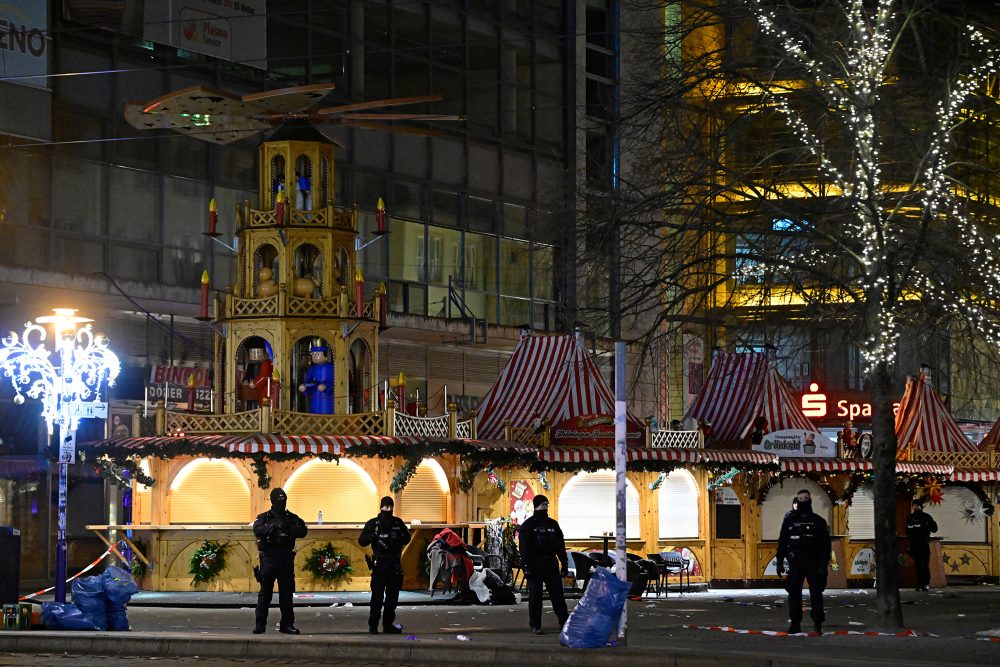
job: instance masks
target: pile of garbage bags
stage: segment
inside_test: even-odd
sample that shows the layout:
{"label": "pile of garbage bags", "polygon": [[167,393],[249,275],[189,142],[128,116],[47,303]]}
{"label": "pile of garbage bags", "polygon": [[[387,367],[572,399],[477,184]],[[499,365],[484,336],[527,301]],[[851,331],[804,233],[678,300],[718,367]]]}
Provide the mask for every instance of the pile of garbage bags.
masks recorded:
{"label": "pile of garbage bags", "polygon": [[129,627],[126,613],[127,605],[132,595],[138,592],[138,587],[128,572],[115,566],[110,566],[100,575],[77,578],[72,585],[72,604],[53,602],[43,603],[41,615],[43,623],[47,629],[68,630],[128,631]]}

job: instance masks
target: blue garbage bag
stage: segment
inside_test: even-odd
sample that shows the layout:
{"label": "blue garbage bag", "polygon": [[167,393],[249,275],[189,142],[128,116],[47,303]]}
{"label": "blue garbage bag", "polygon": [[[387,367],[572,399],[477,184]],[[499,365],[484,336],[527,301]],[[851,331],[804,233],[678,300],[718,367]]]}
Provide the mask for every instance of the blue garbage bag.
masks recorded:
{"label": "blue garbage bag", "polygon": [[98,630],[106,630],[108,626],[107,609],[107,597],[105,593],[101,575],[82,577],[75,580],[72,585],[72,595],[73,603]]}
{"label": "blue garbage bag", "polygon": [[103,588],[107,598],[108,629],[114,631],[124,631],[129,630],[129,624],[127,618],[127,604],[132,596],[139,590],[130,573],[123,569],[115,566],[108,566],[101,576]]}
{"label": "blue garbage bag", "polygon": [[42,621],[47,629],[58,630],[75,630],[94,631],[99,629],[92,622],[76,605],[67,603],[51,602],[42,603],[41,615]]}
{"label": "blue garbage bag", "polygon": [[614,628],[616,628],[632,584],[626,581],[620,581],[608,568],[598,567],[594,570],[583,596],[569,617],[560,634],[560,643],[564,646],[575,648],[597,648],[605,646]]}

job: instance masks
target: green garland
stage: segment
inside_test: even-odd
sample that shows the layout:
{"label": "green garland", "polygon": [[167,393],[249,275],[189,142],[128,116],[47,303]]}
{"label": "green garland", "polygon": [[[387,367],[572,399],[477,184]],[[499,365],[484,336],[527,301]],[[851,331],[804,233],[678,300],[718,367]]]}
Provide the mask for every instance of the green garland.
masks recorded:
{"label": "green garland", "polygon": [[396,473],[390,483],[390,490],[396,493],[401,492],[416,472],[419,464],[419,460],[407,459]]}
{"label": "green garland", "polygon": [[305,571],[309,572],[315,580],[320,580],[326,583],[333,583],[341,581],[353,574],[350,558],[346,555],[335,550],[331,543],[327,541],[325,545],[312,549],[304,564]]}
{"label": "green garland", "polygon": [[191,555],[189,573],[193,575],[192,586],[209,582],[217,577],[225,567],[229,548],[229,542],[223,543],[213,540],[207,540]]}

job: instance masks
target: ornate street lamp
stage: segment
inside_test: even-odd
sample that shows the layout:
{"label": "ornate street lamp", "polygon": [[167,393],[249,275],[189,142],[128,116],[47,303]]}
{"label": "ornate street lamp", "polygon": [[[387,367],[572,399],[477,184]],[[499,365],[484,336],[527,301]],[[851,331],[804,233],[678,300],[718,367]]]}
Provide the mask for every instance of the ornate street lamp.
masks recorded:
{"label": "ornate street lamp", "polygon": [[[57,602],[66,602],[66,507],[68,464],[74,462],[76,431],[80,418],[107,417],[107,404],[100,401],[100,392],[105,382],[110,386],[119,373],[120,363],[117,357],[108,347],[108,339],[101,334],[93,334],[88,318],[78,317],[75,309],[57,308],[52,315],[37,318],[35,323],[26,323],[22,339],[13,331],[0,344],[0,367],[11,382],[16,393],[14,403],[24,404],[25,396],[42,401],[43,413],[50,435],[54,433],[54,426],[60,426],[59,475],[55,598]],[[52,324],[55,357],[45,348],[46,324]]]}

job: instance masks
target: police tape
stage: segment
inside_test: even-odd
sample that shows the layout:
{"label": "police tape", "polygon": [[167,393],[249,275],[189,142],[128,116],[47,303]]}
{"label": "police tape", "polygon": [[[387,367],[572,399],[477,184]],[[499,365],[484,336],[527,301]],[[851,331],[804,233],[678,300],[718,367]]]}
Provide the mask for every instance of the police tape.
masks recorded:
{"label": "police tape", "polygon": [[903,630],[896,633],[889,633],[874,631],[851,631],[847,630],[829,631],[821,633],[813,632],[791,633],[781,631],[755,630],[735,628],[728,626],[702,626],[689,624],[682,626],[686,629],[697,630],[719,631],[745,635],[756,635],[782,637],[798,637],[807,636],[811,637],[826,636],[885,636],[908,637],[939,637],[934,634],[925,632],[921,633],[911,629]]}
{"label": "police tape", "polygon": [[[107,550],[79,572],[65,581],[67,584],[94,568],[107,556],[112,552],[113,547],[109,547]],[[31,594],[19,597],[18,601],[26,601],[46,593],[55,589],[55,585]]]}

